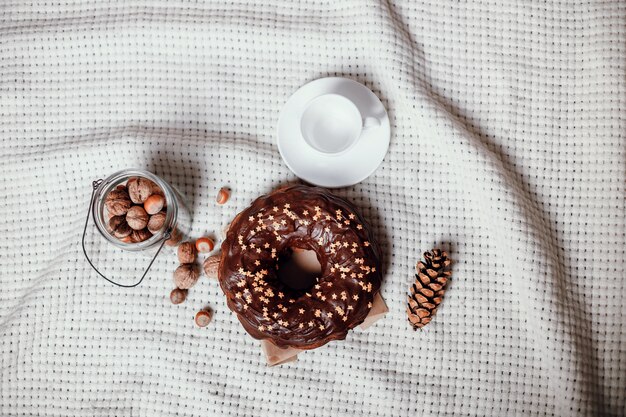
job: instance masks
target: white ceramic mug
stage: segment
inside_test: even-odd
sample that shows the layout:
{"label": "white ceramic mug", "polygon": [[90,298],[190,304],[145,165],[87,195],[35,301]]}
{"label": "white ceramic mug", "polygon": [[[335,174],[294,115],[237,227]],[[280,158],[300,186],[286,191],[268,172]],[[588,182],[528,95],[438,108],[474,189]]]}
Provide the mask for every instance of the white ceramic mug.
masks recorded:
{"label": "white ceramic mug", "polygon": [[319,96],[311,100],[307,105],[301,117],[300,126],[302,135],[305,141],[309,146],[317,151],[330,156],[336,156],[344,153],[356,145],[361,137],[363,131],[380,126],[381,122],[377,117],[363,117],[356,105],[350,100],[344,96],[330,93]]}

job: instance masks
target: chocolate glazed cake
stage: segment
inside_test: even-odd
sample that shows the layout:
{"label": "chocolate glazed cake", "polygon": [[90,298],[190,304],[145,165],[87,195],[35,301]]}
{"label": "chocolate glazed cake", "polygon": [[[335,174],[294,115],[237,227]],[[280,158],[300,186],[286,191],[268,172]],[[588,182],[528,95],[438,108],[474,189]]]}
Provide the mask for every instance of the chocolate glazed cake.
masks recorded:
{"label": "chocolate glazed cake", "polygon": [[[335,340],[345,339],[348,331],[364,321],[372,306],[373,298],[381,284],[381,252],[370,230],[353,205],[321,188],[296,185],[277,190],[256,200],[232,221],[222,246],[222,253],[219,268],[219,282],[226,296],[228,305],[248,332],[257,339],[268,339],[279,347],[292,347],[300,349],[313,349]],[[321,272],[308,288],[295,289],[280,280],[277,271],[281,258],[288,257],[294,249],[314,250],[321,267]]]}

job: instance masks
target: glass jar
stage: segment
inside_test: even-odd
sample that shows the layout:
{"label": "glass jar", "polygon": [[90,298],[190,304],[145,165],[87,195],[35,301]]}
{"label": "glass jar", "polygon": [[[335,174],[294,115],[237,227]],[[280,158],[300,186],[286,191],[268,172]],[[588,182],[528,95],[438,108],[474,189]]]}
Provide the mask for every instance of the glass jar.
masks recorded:
{"label": "glass jar", "polygon": [[[148,171],[137,169],[126,169],[115,173],[103,180],[93,181],[93,193],[83,235],[83,250],[86,258],[97,273],[111,283],[124,287],[132,287],[137,285],[142,281],[164,244],[175,245],[189,234],[191,225],[191,215],[184,199],[175,188],[158,176]],[[108,227],[109,218],[105,203],[106,196],[120,184],[125,184],[131,177],[140,177],[148,179],[157,185],[162,191],[165,197],[166,217],[163,227],[148,239],[144,241],[133,243],[120,240],[111,234]],[[90,214],[100,235],[109,243],[123,250],[143,253],[150,256],[154,249],[158,248],[140,280],[133,285],[124,285],[110,279],[101,273],[91,261],[85,248],[85,237]]]}

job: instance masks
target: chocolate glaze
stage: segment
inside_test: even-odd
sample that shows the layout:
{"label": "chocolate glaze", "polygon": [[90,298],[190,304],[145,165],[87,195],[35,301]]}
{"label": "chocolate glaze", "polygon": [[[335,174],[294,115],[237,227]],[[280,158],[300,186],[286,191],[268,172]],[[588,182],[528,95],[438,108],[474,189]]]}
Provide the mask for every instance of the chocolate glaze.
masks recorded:
{"label": "chocolate glaze", "polygon": [[[235,312],[245,329],[256,339],[268,339],[278,346],[311,349],[321,346],[330,341],[345,339],[348,331],[364,321],[371,307],[374,296],[381,286],[381,252],[370,229],[352,204],[321,188],[296,185],[277,190],[256,200],[232,221],[222,246],[222,253],[219,268],[219,281],[230,309]],[[278,280],[276,272],[279,258],[293,247],[314,250],[323,269],[316,283],[308,290],[296,291],[288,288]]]}

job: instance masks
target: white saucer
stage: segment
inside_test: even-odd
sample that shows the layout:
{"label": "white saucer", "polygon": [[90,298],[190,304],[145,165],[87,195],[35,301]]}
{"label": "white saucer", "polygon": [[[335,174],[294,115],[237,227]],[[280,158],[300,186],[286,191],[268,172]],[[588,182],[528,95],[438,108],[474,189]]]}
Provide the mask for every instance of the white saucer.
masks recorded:
{"label": "white saucer", "polygon": [[[377,96],[365,86],[351,79],[336,77],[329,77],[313,81],[299,88],[287,101],[281,112],[278,124],[278,148],[283,159],[289,168],[300,178],[314,185],[332,188],[349,186],[360,182],[372,174],[382,162],[389,146],[390,136],[390,124],[386,110]],[[311,149],[302,136],[300,126],[301,116],[308,102],[318,96],[330,93],[340,94],[350,99],[357,106],[363,117],[377,117],[381,122],[380,126],[364,130],[358,143],[346,152],[337,156],[328,156]]]}

